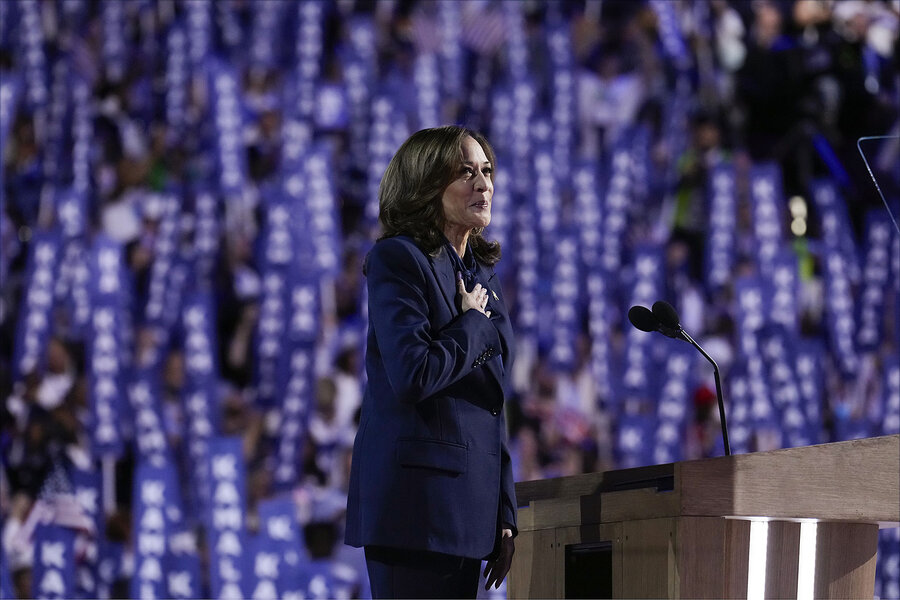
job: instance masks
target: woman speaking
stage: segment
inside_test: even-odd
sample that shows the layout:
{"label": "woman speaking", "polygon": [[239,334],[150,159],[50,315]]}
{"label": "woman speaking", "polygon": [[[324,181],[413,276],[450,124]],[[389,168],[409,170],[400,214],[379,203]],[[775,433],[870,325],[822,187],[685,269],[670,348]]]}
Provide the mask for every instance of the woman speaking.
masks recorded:
{"label": "woman speaking", "polygon": [[499,243],[486,241],[481,232],[490,223],[495,157],[489,142],[478,133],[460,127],[449,126],[419,131],[404,142],[388,165],[379,189],[379,218],[384,232],[366,258],[369,321],[366,362],[368,382],[353,453],[347,512],[346,544],[364,547],[374,597],[476,597],[481,559],[487,559],[485,589],[502,581],[511,566],[516,530],[516,502],[503,413],[504,386],[513,358],[513,334],[498,278],[491,267],[500,259]]}

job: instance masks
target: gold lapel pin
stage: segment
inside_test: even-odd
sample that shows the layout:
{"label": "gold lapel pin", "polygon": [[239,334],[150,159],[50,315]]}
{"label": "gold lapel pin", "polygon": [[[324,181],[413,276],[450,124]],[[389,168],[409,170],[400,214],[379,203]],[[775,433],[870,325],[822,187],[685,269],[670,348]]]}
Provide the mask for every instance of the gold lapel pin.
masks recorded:
{"label": "gold lapel pin", "polygon": [[491,292],[495,300],[499,302],[499,298],[494,290],[491,290]]}

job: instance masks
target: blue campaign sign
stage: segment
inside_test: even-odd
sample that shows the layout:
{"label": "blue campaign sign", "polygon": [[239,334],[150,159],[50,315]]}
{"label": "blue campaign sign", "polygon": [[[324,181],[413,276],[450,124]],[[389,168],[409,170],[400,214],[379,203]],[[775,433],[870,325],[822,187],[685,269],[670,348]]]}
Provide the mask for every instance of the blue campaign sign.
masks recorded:
{"label": "blue campaign sign", "polygon": [[[374,228],[377,224],[379,208],[378,201],[378,191],[382,177],[391,159],[408,134],[407,126],[397,105],[403,99],[394,99],[390,93],[384,93],[373,98],[371,110],[372,114],[366,171],[365,221],[368,228]],[[500,190],[499,182],[494,189]],[[497,201],[496,190],[494,200]]]}
{"label": "blue campaign sign", "polygon": [[550,313],[552,315],[550,336],[551,336],[550,362],[557,370],[570,371],[574,369],[576,361],[576,349],[575,344],[580,326],[581,316],[580,273],[578,255],[578,238],[575,231],[566,231],[558,236],[555,251],[555,262],[552,269],[550,297],[553,303]]}
{"label": "blue campaign sign", "polygon": [[160,371],[154,367],[134,369],[128,388],[128,396],[134,417],[135,442],[137,446],[139,460],[161,467],[170,462],[170,453],[163,425],[160,403],[161,392]]}
{"label": "blue campaign sign", "polygon": [[282,371],[279,377],[282,401],[281,412],[282,417],[279,429],[279,439],[274,477],[275,486],[279,489],[287,489],[293,486],[299,477],[298,468],[304,439],[307,433],[308,417],[313,400],[314,382],[314,345],[310,340],[290,340],[287,360],[282,365]]}
{"label": "blue campaign sign", "polygon": [[825,292],[830,301],[826,304],[825,317],[825,324],[831,349],[835,356],[840,370],[845,379],[849,380],[855,378],[859,367],[859,354],[853,334],[856,330],[855,307],[850,278],[848,277],[849,267],[848,257],[835,244],[826,247],[823,258],[825,277]]}
{"label": "blue campaign sign", "polygon": [[538,324],[538,287],[539,279],[538,272],[539,264],[538,238],[535,226],[533,205],[529,202],[518,205],[516,211],[515,244],[517,248],[516,258],[517,262],[516,282],[518,290],[516,320],[517,332],[524,337],[535,335]]}
{"label": "blue campaign sign", "polygon": [[39,524],[35,530],[34,561],[32,575],[32,593],[35,598],[50,600],[71,598],[75,596],[75,579],[76,571],[75,548],[75,530],[65,527],[49,524]]}
{"label": "blue campaign sign", "polygon": [[184,530],[170,536],[167,553],[164,561],[168,594],[170,598],[182,600],[204,597],[208,595],[203,588],[201,560],[197,547],[196,535],[194,531]]}
{"label": "blue campaign sign", "polygon": [[855,283],[860,278],[858,250],[850,224],[850,220],[846,202],[842,199],[834,182],[829,179],[819,179],[811,182],[810,187],[810,194],[819,217],[819,224],[821,231],[821,240],[826,247],[832,247],[838,249],[847,260],[848,277]]}
{"label": "blue campaign sign", "polygon": [[752,401],[748,379],[748,370],[745,361],[738,361],[733,364],[726,382],[727,387],[726,398],[726,412],[729,430],[729,441],[734,454],[746,453],[751,451],[754,425],[751,410]]}
{"label": "blue campaign sign", "polygon": [[165,106],[166,122],[172,132],[173,136],[178,135],[185,123],[188,97],[188,65],[187,40],[184,26],[178,22],[170,26],[166,38],[166,70],[165,75],[166,81]]}
{"label": "blue campaign sign", "polygon": [[167,510],[174,492],[172,485],[173,478],[168,471],[170,467],[153,465],[146,462],[140,464],[135,474],[133,500],[133,533],[135,564],[131,584],[131,596],[137,598],[168,598],[164,565],[171,525],[167,515]]}
{"label": "blue campaign sign", "polygon": [[321,84],[317,87],[315,107],[313,117],[316,127],[322,130],[341,130],[347,127],[349,117],[348,112],[348,96],[347,91],[342,85],[330,84]]}
{"label": "blue campaign sign", "polygon": [[793,250],[787,247],[783,247],[776,255],[772,265],[771,289],[771,308],[770,317],[772,321],[785,327],[788,333],[797,334],[800,308],[798,299],[801,293],[797,257]]}
{"label": "blue campaign sign", "polygon": [[334,170],[328,146],[318,145],[307,154],[304,164],[305,177],[307,181],[305,202],[308,218],[294,224],[299,226],[300,242],[306,241],[311,244],[314,263],[317,272],[327,277],[334,277],[339,270],[341,239],[341,229],[336,198],[336,183],[333,176]]}
{"label": "blue campaign sign", "polygon": [[93,531],[97,533],[86,540],[84,556],[77,566],[76,573],[76,594],[78,598],[96,598],[101,597],[98,586],[100,582],[99,578],[100,546],[102,542],[103,522],[104,517],[101,504],[102,482],[102,475],[97,471],[73,469],[70,474],[73,494],[84,513],[94,524]]}
{"label": "blue campaign sign", "polygon": [[883,337],[885,329],[884,323],[886,295],[890,282],[890,246],[892,237],[897,235],[893,230],[889,215],[883,210],[872,210],[866,216],[865,244],[863,252],[863,288],[858,306],[858,327],[856,338],[860,351],[869,351],[877,349]]}
{"label": "blue campaign sign", "polygon": [[756,353],[755,332],[766,323],[770,305],[770,296],[767,292],[767,289],[760,277],[750,276],[742,276],[735,281],[734,314],[737,315],[737,329],[739,350],[747,359]]}
{"label": "blue campaign sign", "polygon": [[106,76],[111,82],[119,82],[125,77],[128,61],[128,51],[131,46],[126,40],[125,35],[126,28],[125,21],[125,5],[117,2],[104,2],[101,9],[102,41],[101,54],[103,62],[103,69]]}
{"label": "blue campaign sign", "polygon": [[245,488],[245,472],[241,439],[220,437],[210,441],[207,466],[210,485],[210,498],[206,523],[211,559],[209,564],[210,572],[211,593],[213,598],[240,598],[248,596],[250,592],[244,573],[245,562],[251,555],[246,545],[245,522],[246,505]]}
{"label": "blue campaign sign", "polygon": [[314,599],[341,598],[347,598],[354,597],[354,592],[359,588],[359,577],[355,570],[348,565],[336,562],[330,559],[316,559],[304,563],[301,567],[297,576],[301,590],[302,597]]}
{"label": "blue campaign sign", "polygon": [[299,527],[297,505],[291,497],[282,496],[260,502],[258,509],[260,525],[258,538],[259,548],[263,551],[277,553],[282,559],[276,585],[280,598],[298,592],[295,574],[305,554],[302,536]]}
{"label": "blue campaign sign", "polygon": [[258,403],[263,406],[273,406],[277,403],[278,391],[279,366],[285,354],[286,334],[286,324],[289,318],[289,307],[288,272],[284,266],[276,265],[267,267],[262,273],[262,286],[260,318],[255,337],[256,357],[255,373],[258,392]]}
{"label": "blue campaign sign", "polygon": [[295,56],[297,88],[295,101],[287,104],[295,107],[295,116],[301,119],[310,119],[315,109],[317,82],[319,78],[321,58],[323,51],[323,29],[322,24],[324,13],[324,3],[318,0],[297,3],[297,17],[298,25],[295,46]]}
{"label": "blue campaign sign", "polygon": [[665,361],[665,374],[660,383],[656,412],[657,416],[657,424],[655,436],[654,462],[660,463],[677,461],[683,459],[683,451],[686,428],[693,413],[693,401],[692,392],[695,388],[692,370],[697,354],[686,344],[674,345],[668,349]]}
{"label": "blue campaign sign", "polygon": [[514,82],[518,83],[527,78],[529,72],[527,38],[523,4],[517,2],[503,3],[503,15],[506,26],[507,62],[509,74]]}
{"label": "blue campaign sign", "polygon": [[282,572],[287,569],[283,554],[274,547],[270,540],[260,534],[249,538],[247,542],[247,553],[249,560],[246,564],[245,574],[246,580],[245,586],[249,593],[249,597],[255,600],[276,600],[284,597],[284,593],[279,584],[282,578]]}
{"label": "blue campaign sign", "polygon": [[47,63],[39,2],[21,2],[16,4],[20,12],[18,33],[19,41],[18,53],[24,58],[23,63],[25,78],[25,91],[24,102],[27,109],[32,111],[44,109],[50,97],[47,79]]}
{"label": "blue campaign sign", "polygon": [[617,144],[612,154],[603,209],[603,224],[601,240],[601,264],[607,273],[616,273],[622,264],[623,256],[624,234],[628,224],[628,209],[633,193],[633,181],[632,177],[633,159],[628,145],[623,141]]}
{"label": "blue campaign sign", "polygon": [[[531,128],[536,112],[537,99],[538,95],[533,82],[526,77],[520,79],[514,77],[514,82],[510,91],[511,96],[512,112],[509,134],[509,150],[513,160],[511,165],[514,185],[513,193],[528,198],[530,203],[534,188],[534,179],[532,158],[534,145],[532,139]],[[510,39],[510,58],[513,58],[513,43]]]}
{"label": "blue campaign sign", "polygon": [[186,417],[187,433],[186,437],[191,473],[193,475],[188,492],[192,501],[198,512],[204,510],[209,500],[209,487],[207,463],[209,442],[218,432],[218,421],[213,407],[219,405],[216,382],[199,379],[186,386],[183,398],[183,406]]}
{"label": "blue campaign sign", "polygon": [[289,5],[281,2],[265,2],[254,6],[250,34],[249,57],[252,68],[273,69],[280,58],[281,48],[285,47],[285,12]]}
{"label": "blue campaign sign", "polygon": [[88,323],[87,366],[93,419],[91,428],[93,453],[97,456],[117,456],[122,450],[123,444],[120,423],[121,408],[125,398],[124,378],[128,365],[123,361],[126,355],[124,334],[126,317],[123,302],[125,294],[124,261],[122,249],[119,243],[103,236],[96,236],[91,252],[89,292],[91,296],[91,316]]}
{"label": "blue campaign sign", "polygon": [[613,360],[609,320],[610,305],[607,293],[608,288],[605,277],[600,270],[594,270],[586,275],[588,300],[588,327],[591,340],[591,349],[590,368],[597,390],[598,402],[604,401],[610,403],[618,396],[613,391],[613,369],[611,364]]}
{"label": "blue campaign sign", "polygon": [[267,190],[265,203],[265,218],[260,239],[262,254],[260,258],[260,269],[281,268],[291,264],[295,257],[295,246],[298,240],[294,233],[294,222],[303,220],[306,216],[304,203],[306,186],[303,176],[295,173],[284,177],[283,189]]}
{"label": "blue campaign sign", "polygon": [[60,235],[57,230],[37,230],[31,240],[25,279],[27,284],[23,297],[19,318],[13,361],[13,368],[16,379],[20,379],[32,371],[42,370],[46,345],[51,333],[51,313],[54,304],[53,287],[57,275],[61,244]]}
{"label": "blue campaign sign", "polygon": [[574,71],[574,54],[571,36],[565,23],[557,22],[550,26],[547,33],[547,39],[552,67],[553,93],[551,115],[553,133],[551,142],[554,163],[559,178],[567,185],[570,179],[570,168],[575,140],[575,124],[577,116],[576,91],[576,77]]}
{"label": "blue campaign sign", "polygon": [[79,193],[73,186],[68,188],[58,189],[55,195],[55,201],[56,216],[61,228],[64,238],[69,239],[84,236],[86,229],[88,216],[87,211],[87,200],[84,194]]}
{"label": "blue campaign sign", "polygon": [[90,99],[90,88],[85,80],[77,77],[72,85],[72,99],[74,103],[73,114],[73,140],[71,161],[72,165],[72,186],[76,193],[86,197],[86,208],[90,206],[91,202],[89,194],[91,186],[91,154],[94,142],[93,115]]}
{"label": "blue campaign sign", "polygon": [[659,24],[659,33],[665,55],[670,59],[675,67],[683,71],[690,67],[692,60],[677,11],[677,5],[663,0],[651,0],[650,7],[656,14]]}
{"label": "blue campaign sign", "polygon": [[582,264],[588,272],[593,272],[600,265],[601,235],[601,228],[603,221],[602,205],[603,191],[602,187],[604,180],[600,177],[595,161],[583,161],[574,169],[573,178],[576,205],[578,214],[577,225],[579,229],[580,256]]}
{"label": "blue campaign sign", "polygon": [[241,108],[241,98],[236,74],[231,66],[223,62],[214,62],[210,71],[210,84],[211,104],[213,108],[213,123],[215,127],[216,151],[219,191],[228,198],[235,199],[242,197],[247,176],[247,167],[246,158],[242,152],[241,129],[243,125],[243,116]]}
{"label": "blue campaign sign", "polygon": [[182,324],[185,340],[185,347],[187,358],[185,362],[187,384],[190,389],[202,389],[208,384],[216,382],[218,378],[218,360],[215,350],[216,346],[214,302],[211,292],[198,292],[188,296],[185,300],[182,316]]}
{"label": "blue campaign sign", "polygon": [[187,19],[187,37],[189,44],[189,56],[191,68],[194,75],[199,75],[206,65],[212,46],[213,20],[212,9],[213,4],[212,0],[197,0],[186,5]]}
{"label": "blue campaign sign", "polygon": [[799,380],[792,357],[797,356],[794,347],[794,336],[781,324],[770,324],[760,330],[759,335],[760,352],[764,363],[769,388],[773,402],[780,415],[780,421],[786,446],[794,447],[812,444],[815,440],[814,431],[810,426],[799,385]]}
{"label": "blue campaign sign", "polygon": [[784,241],[784,233],[782,223],[786,209],[783,197],[782,180],[779,167],[773,163],[765,163],[752,166],[750,170],[750,183],[753,212],[753,230],[755,239],[756,261],[761,274],[767,279],[772,277],[775,259]]}
{"label": "blue campaign sign", "polygon": [[154,245],[153,250],[155,257],[150,272],[150,281],[147,300],[144,310],[144,320],[150,325],[163,330],[175,315],[169,313],[166,309],[166,295],[169,285],[170,272],[177,256],[178,238],[178,220],[180,209],[179,202],[173,194],[163,194],[146,198],[145,206],[158,211],[159,229]]}
{"label": "blue campaign sign", "polygon": [[[533,171],[543,175],[537,178],[532,200],[537,218],[541,256],[545,258],[545,264],[541,267],[546,267],[550,260],[556,247],[556,234],[561,222],[562,192],[563,180],[559,178],[553,156],[549,149],[543,149],[535,152],[533,160]],[[549,130],[549,125],[543,118],[540,123],[542,129]]]}
{"label": "blue campaign sign", "polygon": [[68,241],[65,245],[59,268],[59,279],[55,290],[57,302],[61,303],[66,312],[70,325],[70,334],[74,339],[87,340],[89,324],[92,311],[90,289],[90,270],[91,256],[90,251],[83,239],[77,238]]}
{"label": "blue campaign sign", "polygon": [[163,473],[166,478],[166,514],[168,535],[163,565],[168,597],[187,600],[188,599],[208,596],[201,573],[201,558],[198,550],[197,531],[187,521],[183,503],[178,471],[172,462],[166,462]]}
{"label": "blue campaign sign", "polygon": [[221,232],[221,226],[218,216],[219,203],[217,195],[204,186],[194,191],[194,209],[196,220],[194,235],[194,258],[198,287],[202,287],[210,283],[212,277],[219,248],[219,236]]}
{"label": "blue campaign sign", "polygon": [[[622,382],[626,403],[630,399],[643,403],[651,399],[655,391],[655,371],[650,350],[653,339],[649,333],[630,327],[626,334],[626,344]],[[658,245],[642,245],[635,249],[632,260],[633,268],[630,273],[629,292],[626,298],[628,306],[639,305],[649,307],[662,296],[663,273],[662,250]]]}
{"label": "blue campaign sign", "polygon": [[[484,234],[487,239],[498,242],[504,250],[504,258],[512,255],[508,254],[510,246],[506,244],[510,241],[513,216],[513,203],[511,194],[512,186],[510,171],[502,168],[494,172],[494,191],[492,199],[492,215],[490,224],[485,230]],[[496,264],[495,268],[502,277],[510,267],[511,259],[506,259]],[[508,164],[506,157],[498,157],[497,162],[502,165]]]}

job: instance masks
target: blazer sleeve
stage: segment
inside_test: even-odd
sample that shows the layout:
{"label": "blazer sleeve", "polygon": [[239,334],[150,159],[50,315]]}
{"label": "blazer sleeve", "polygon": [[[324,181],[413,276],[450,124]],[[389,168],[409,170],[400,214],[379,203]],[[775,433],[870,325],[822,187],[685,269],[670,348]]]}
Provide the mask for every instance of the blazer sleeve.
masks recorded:
{"label": "blazer sleeve", "polygon": [[[499,509],[500,513],[500,518],[502,526],[511,529],[514,537],[518,535],[517,522],[517,502],[511,460],[506,441],[504,439],[501,443],[501,482],[500,505]],[[505,430],[505,415],[504,417],[504,432]]]}
{"label": "blazer sleeve", "polygon": [[418,248],[394,237],[375,244],[367,259],[367,282],[369,298],[369,315],[388,380],[400,402],[414,403],[429,397],[456,382],[476,368],[476,359],[487,351],[500,352],[499,334],[488,317],[476,310],[469,310],[457,316],[438,331],[431,324],[427,290],[426,263],[423,255],[417,260]]}

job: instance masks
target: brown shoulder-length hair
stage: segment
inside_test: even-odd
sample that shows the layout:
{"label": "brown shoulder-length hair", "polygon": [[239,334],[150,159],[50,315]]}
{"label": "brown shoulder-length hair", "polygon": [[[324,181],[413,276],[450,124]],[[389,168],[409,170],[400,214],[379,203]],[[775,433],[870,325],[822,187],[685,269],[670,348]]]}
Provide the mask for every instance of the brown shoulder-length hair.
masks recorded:
{"label": "brown shoulder-length hair", "polygon": [[[472,137],[480,144],[495,171],[496,159],[493,149],[484,136],[477,132],[460,126],[443,126],[418,131],[409,137],[398,150],[387,167],[379,187],[379,220],[382,226],[382,239],[400,235],[410,236],[427,254],[435,254],[444,243],[444,217],[442,197],[445,190],[457,175],[463,160],[462,143],[466,137]],[[486,240],[482,234],[483,228],[473,228],[468,241],[477,257],[483,263],[493,265],[501,258],[500,242]]]}

